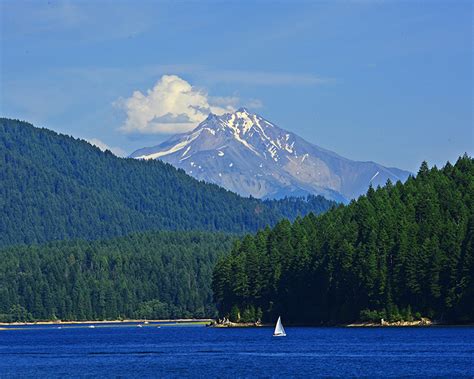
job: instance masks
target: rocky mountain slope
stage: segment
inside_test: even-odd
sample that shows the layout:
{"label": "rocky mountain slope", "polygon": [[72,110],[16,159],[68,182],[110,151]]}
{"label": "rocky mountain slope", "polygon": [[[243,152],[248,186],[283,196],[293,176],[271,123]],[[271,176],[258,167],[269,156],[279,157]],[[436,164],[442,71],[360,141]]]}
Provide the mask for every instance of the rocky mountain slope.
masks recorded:
{"label": "rocky mountain slope", "polygon": [[374,162],[363,162],[353,161],[308,142],[295,134],[284,130],[259,115],[250,113],[244,107],[237,111],[219,116],[211,114],[191,132],[174,136],[157,146],[138,150],[130,156],[141,159],[160,159],[184,170],[195,178],[214,183],[244,196],[252,196],[258,198],[279,198],[292,195],[318,194],[337,201],[353,199],[366,192],[370,184],[374,186],[385,184],[388,178],[393,182],[404,181],[411,173],[395,168],[388,168]]}

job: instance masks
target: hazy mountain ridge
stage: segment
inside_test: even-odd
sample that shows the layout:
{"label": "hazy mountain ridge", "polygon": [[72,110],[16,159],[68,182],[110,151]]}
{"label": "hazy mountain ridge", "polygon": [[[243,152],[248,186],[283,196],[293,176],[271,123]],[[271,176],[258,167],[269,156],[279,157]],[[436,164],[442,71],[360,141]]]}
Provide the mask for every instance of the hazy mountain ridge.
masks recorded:
{"label": "hazy mountain ridge", "polygon": [[251,196],[259,198],[279,198],[290,195],[318,194],[336,200],[346,200],[357,197],[366,192],[370,184],[374,186],[385,184],[388,178],[393,182],[406,180],[410,173],[396,168],[388,168],[374,162],[359,162],[350,160],[330,151],[310,143],[293,133],[283,130],[271,122],[256,114],[249,113],[244,107],[237,111],[219,116],[212,114],[192,131],[174,136],[157,146],[138,150],[131,154],[132,158],[149,159],[160,159],[184,170],[195,178],[214,183],[244,196]]}

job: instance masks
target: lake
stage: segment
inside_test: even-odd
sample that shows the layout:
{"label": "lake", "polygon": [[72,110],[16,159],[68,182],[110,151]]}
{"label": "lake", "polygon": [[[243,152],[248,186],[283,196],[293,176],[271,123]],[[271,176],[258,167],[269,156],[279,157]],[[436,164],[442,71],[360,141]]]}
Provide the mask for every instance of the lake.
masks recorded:
{"label": "lake", "polygon": [[111,377],[249,377],[386,376],[438,376],[474,376],[474,327],[387,328],[286,328],[288,336],[284,338],[273,338],[271,328],[226,329],[210,328],[199,326],[163,326],[159,328],[153,325],[140,328],[135,325],[116,326],[106,325],[93,328],[62,325],[61,329],[56,326],[32,326],[14,330],[0,330],[0,377],[62,377],[66,376]]}

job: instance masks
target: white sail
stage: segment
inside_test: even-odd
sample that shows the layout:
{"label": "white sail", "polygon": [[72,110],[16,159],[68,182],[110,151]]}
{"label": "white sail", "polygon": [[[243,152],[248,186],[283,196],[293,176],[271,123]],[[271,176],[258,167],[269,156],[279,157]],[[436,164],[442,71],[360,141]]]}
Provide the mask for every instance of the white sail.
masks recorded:
{"label": "white sail", "polygon": [[277,336],[286,336],[286,335],[285,331],[281,322],[281,317],[279,317],[275,327],[274,334],[272,335]]}

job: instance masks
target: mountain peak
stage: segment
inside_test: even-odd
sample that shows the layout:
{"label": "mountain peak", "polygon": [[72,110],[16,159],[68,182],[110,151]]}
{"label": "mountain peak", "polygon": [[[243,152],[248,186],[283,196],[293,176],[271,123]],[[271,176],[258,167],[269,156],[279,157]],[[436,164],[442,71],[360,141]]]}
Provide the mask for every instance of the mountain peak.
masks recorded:
{"label": "mountain peak", "polygon": [[216,122],[222,121],[227,123],[229,121],[227,120],[248,119],[259,117],[255,114],[251,114],[246,107],[241,107],[236,110],[232,112],[229,112],[219,115],[213,113],[209,113],[207,118],[200,124],[195,128],[197,129],[204,124],[210,121],[218,121]]}
{"label": "mountain peak", "polygon": [[204,121],[196,127],[195,131],[203,129],[213,130],[212,134],[215,135],[214,132],[232,133],[235,137],[241,136],[242,137],[255,127],[262,130],[262,126],[266,126],[267,122],[261,117],[255,114],[250,113],[247,108],[242,107],[233,112],[225,113],[221,115],[216,115],[211,112]]}
{"label": "mountain peak", "polygon": [[247,108],[243,107],[241,107],[234,113],[236,114],[241,113],[249,115],[250,113]]}

